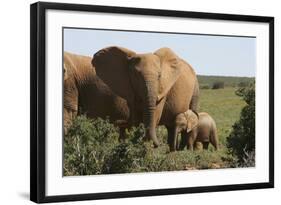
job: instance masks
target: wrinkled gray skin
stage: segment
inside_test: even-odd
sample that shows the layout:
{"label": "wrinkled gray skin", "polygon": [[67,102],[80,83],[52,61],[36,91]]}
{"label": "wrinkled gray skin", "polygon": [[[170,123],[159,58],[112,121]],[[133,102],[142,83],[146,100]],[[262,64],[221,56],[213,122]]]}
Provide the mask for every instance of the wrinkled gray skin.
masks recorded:
{"label": "wrinkled gray skin", "polygon": [[174,143],[176,134],[175,129],[174,120],[177,114],[181,113],[189,109],[197,110],[198,99],[199,91],[197,78],[195,73],[191,66],[179,57],[169,48],[161,48],[153,53],[139,54],[124,48],[116,47],[108,47],[97,52],[93,58],[92,63],[96,69],[97,75],[111,88],[114,93],[127,100],[128,105],[130,109],[130,113],[129,122],[134,125],[144,121],[146,129],[146,138],[153,140],[155,148],[160,144],[156,135],[156,126],[160,124],[166,126],[168,130],[168,142],[170,146],[170,150],[174,151],[176,147]]}
{"label": "wrinkled gray skin", "polygon": [[214,147],[216,151],[218,148],[218,140],[216,124],[214,120],[209,114],[205,112],[201,112],[198,114],[190,110],[189,110],[184,113],[182,113],[177,116],[175,121],[177,133],[181,132],[182,138],[179,147],[180,150],[184,149],[186,145],[188,149],[193,150],[194,146],[197,142],[199,142],[203,144],[203,149],[208,149],[208,146],[210,142]]}
{"label": "wrinkled gray skin", "polygon": [[64,129],[66,133],[74,117],[80,114],[86,114],[88,118],[93,118],[100,117],[104,119],[108,117],[110,121],[114,123],[121,128],[120,138],[124,138],[124,129],[128,126],[127,121],[129,117],[129,109],[126,100],[114,94],[110,89],[96,74],[95,68],[92,66],[91,62],[92,58],[85,56],[78,55],[66,52],[64,52]]}

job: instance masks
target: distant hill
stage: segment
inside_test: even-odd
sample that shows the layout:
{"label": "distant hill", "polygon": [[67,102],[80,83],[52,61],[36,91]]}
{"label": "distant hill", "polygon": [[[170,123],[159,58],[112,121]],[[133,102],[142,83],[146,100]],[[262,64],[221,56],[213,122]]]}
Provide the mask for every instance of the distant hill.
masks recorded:
{"label": "distant hill", "polygon": [[251,83],[255,81],[255,78],[253,77],[242,77],[224,76],[213,76],[201,75],[197,75],[200,87],[207,87],[209,86],[211,88],[215,82],[224,82],[224,86],[227,87],[236,87],[240,84],[242,83],[247,84]]}

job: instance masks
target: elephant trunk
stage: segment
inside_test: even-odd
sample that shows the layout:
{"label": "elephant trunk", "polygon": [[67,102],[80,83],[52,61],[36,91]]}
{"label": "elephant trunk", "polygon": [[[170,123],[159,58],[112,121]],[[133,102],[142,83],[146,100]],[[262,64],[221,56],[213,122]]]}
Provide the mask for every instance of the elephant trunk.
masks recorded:
{"label": "elephant trunk", "polygon": [[146,129],[146,135],[145,135],[147,139],[151,139],[152,140],[155,147],[157,147],[159,146],[159,142],[156,135],[156,126],[154,114],[155,110],[155,108],[149,107],[144,113],[144,122]]}
{"label": "elephant trunk", "polygon": [[156,103],[156,99],[157,97],[155,93],[154,95],[152,84],[151,82],[147,82],[146,85],[147,92],[146,95],[146,101],[144,111],[144,122],[146,129],[145,137],[148,139],[150,139],[153,141],[154,147],[158,147],[159,146],[159,142],[156,135],[156,121],[155,117]]}

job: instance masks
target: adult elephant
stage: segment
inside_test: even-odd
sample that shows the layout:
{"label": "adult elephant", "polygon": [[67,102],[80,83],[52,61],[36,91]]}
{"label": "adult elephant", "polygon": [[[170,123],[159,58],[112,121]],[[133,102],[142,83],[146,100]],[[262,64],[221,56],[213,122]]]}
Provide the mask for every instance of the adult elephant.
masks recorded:
{"label": "adult elephant", "polygon": [[176,146],[174,142],[176,132],[175,127],[174,120],[177,114],[184,112],[189,109],[197,111],[199,89],[196,74],[190,65],[180,58],[169,48],[162,48],[153,53],[142,54],[138,54],[125,48],[117,47],[109,47],[101,50],[94,54],[92,62],[96,69],[97,74],[112,90],[116,94],[127,100],[128,105],[130,109],[130,117],[129,121],[134,124],[140,122],[144,122],[146,129],[146,138],[152,139],[155,147],[159,146],[159,142],[156,135],[156,125],[161,124],[165,125],[168,129],[168,140],[171,152],[175,150]]}
{"label": "adult elephant", "polygon": [[114,94],[110,89],[96,74],[95,68],[92,66],[91,62],[92,58],[90,57],[73,54],[68,52],[64,52],[64,129],[66,133],[74,117],[80,114],[86,114],[90,118],[94,118],[99,117],[104,118],[109,117],[111,122],[117,122],[118,126],[124,128],[124,121],[126,126],[126,122],[129,117],[129,109],[126,100]]}

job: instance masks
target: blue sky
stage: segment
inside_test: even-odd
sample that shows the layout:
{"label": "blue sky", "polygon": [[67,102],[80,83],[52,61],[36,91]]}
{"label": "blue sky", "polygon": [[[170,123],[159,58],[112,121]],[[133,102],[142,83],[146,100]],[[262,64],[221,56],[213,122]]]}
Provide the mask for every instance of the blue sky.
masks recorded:
{"label": "blue sky", "polygon": [[256,68],[256,38],[220,36],[198,35],[178,34],[140,32],[118,31],[84,29],[74,29],[66,28],[64,31],[64,50],[78,54],[91,56],[99,50],[105,47],[112,46],[121,46],[139,53],[153,52],[162,47],[169,47],[179,56],[191,64],[195,70],[197,74],[208,75],[233,76],[243,76],[254,77]]}

